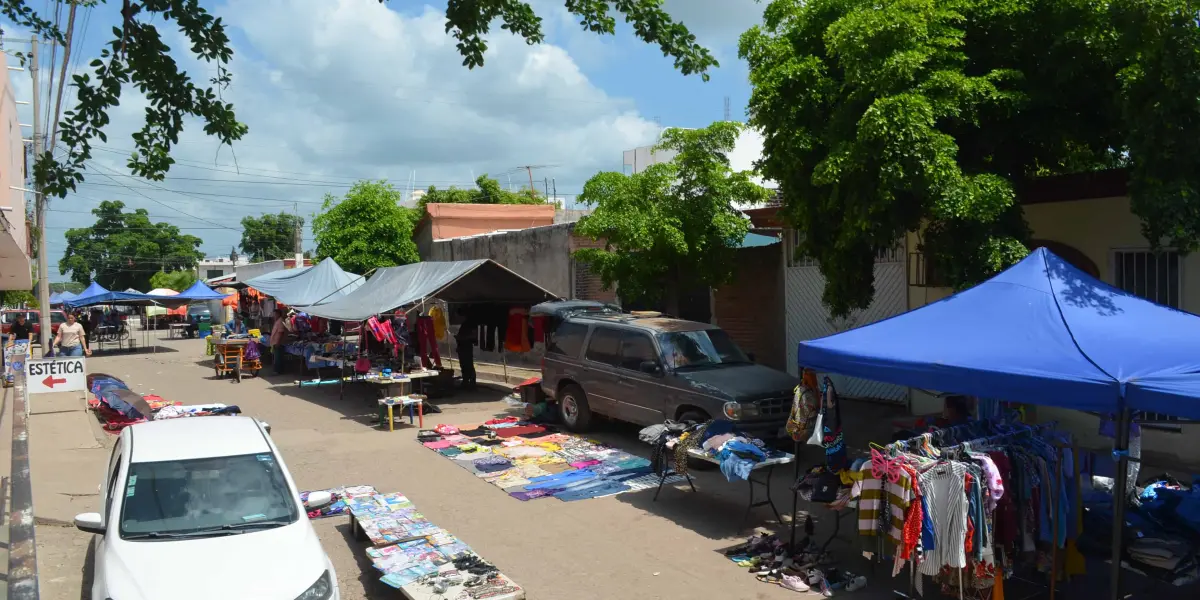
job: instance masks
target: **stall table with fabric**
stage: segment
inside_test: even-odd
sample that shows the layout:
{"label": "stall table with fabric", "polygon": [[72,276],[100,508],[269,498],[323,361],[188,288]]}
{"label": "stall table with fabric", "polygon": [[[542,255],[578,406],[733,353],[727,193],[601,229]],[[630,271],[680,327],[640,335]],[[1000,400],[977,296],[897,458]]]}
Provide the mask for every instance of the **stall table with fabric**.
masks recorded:
{"label": "stall table with fabric", "polygon": [[749,499],[742,523],[749,519],[754,508],[769,506],[778,520],[783,521],[770,493],[771,477],[776,467],[793,463],[795,459],[794,455],[768,448],[763,441],[736,431],[736,425],[729,421],[710,421],[701,424],[669,422],[659,425],[655,425],[642,429],[638,438],[652,446],[652,465],[659,478],[653,501],[657,500],[668,477],[683,476],[692,491],[696,491],[686,463],[690,460],[704,461],[718,466],[729,482],[745,481],[748,487]]}
{"label": "stall table with fabric", "polygon": [[[1113,498],[1114,522],[1124,523],[1127,495],[1130,428],[1135,410],[1200,419],[1200,317],[1155,304],[1096,280],[1042,247],[1020,262],[982,284],[935,303],[874,324],[799,344],[797,359],[801,367],[917,388],[1115,415],[1116,479]],[[1122,527],[1112,527],[1110,598],[1121,598],[1121,565],[1125,547]],[[1061,552],[1061,541],[1053,544]]]}

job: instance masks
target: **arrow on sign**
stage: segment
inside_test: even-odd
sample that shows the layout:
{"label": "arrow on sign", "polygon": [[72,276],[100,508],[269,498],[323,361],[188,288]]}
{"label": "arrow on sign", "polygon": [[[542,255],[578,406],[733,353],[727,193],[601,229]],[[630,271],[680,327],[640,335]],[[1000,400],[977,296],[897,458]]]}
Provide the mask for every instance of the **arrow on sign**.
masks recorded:
{"label": "arrow on sign", "polygon": [[65,383],[68,381],[64,378],[53,378],[53,376],[47,376],[42,382],[46,387],[53,388],[55,384]]}

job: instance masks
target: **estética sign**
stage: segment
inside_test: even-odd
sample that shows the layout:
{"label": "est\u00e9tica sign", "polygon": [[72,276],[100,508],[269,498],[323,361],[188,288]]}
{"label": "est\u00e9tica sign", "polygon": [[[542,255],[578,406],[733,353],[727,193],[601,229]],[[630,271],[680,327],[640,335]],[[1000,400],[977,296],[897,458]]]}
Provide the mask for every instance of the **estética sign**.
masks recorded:
{"label": "est\u00e9tica sign", "polygon": [[27,367],[27,387],[30,394],[81,391],[86,391],[86,359],[82,357],[57,357],[29,361]]}

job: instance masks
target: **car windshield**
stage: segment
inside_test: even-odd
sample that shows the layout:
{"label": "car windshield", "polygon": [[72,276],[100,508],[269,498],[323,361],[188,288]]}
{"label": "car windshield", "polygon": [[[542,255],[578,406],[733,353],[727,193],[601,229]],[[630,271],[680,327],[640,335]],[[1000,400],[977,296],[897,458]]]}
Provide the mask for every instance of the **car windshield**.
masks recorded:
{"label": "car windshield", "polygon": [[134,463],[130,464],[120,522],[120,535],[125,539],[218,535],[289,524],[297,520],[297,508],[282,471],[273,453],[189,460]]}
{"label": "car windshield", "polygon": [[51,312],[51,322],[58,324],[65,323],[66,319],[65,314],[58,312]]}
{"label": "car windshield", "polygon": [[676,370],[685,369],[710,367],[721,364],[749,363],[749,359],[735,343],[731,340],[726,332],[720,329],[662,333],[657,337],[668,365]]}

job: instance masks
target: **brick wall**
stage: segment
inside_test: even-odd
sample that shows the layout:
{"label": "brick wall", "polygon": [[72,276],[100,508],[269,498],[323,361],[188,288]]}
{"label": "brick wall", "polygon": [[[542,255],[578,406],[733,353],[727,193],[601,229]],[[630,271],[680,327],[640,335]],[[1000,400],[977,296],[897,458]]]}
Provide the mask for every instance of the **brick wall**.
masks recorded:
{"label": "brick wall", "polygon": [[715,322],[746,352],[753,353],[760,364],[786,371],[787,355],[786,351],[781,262],[782,257],[780,244],[739,250],[738,269],[733,282],[714,291]]}
{"label": "brick wall", "polygon": [[[589,269],[587,264],[572,258],[573,281],[574,281],[573,297],[577,299],[590,300],[612,303],[617,303],[616,289],[604,290],[600,276]],[[604,242],[592,240],[589,238],[572,233],[568,244],[571,252],[579,249],[590,248],[604,248]]]}

